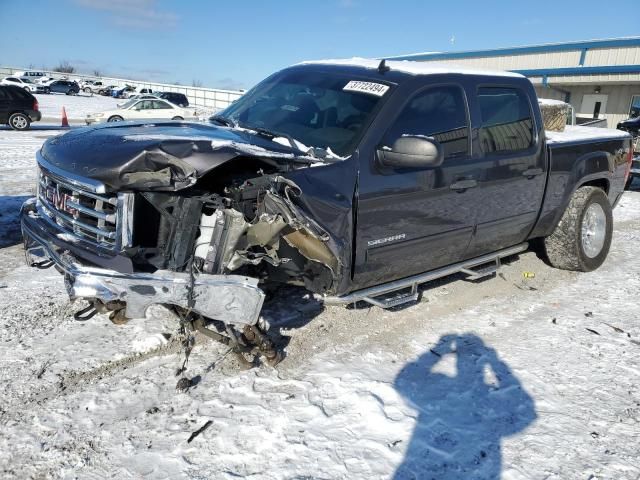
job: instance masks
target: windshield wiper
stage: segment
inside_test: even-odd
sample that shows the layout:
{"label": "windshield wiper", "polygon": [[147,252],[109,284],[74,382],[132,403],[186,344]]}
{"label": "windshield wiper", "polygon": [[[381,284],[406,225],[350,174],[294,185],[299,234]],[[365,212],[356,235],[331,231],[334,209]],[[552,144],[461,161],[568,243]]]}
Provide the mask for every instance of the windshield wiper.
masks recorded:
{"label": "windshield wiper", "polygon": [[315,158],[320,159],[315,153],[312,147],[307,150],[302,149],[297,145],[302,143],[297,141],[296,142],[295,138],[288,134],[271,130],[263,127],[258,127],[239,124],[240,127],[250,130],[254,131],[258,134],[266,137],[272,140],[278,137],[285,138],[290,144],[291,148],[308,156],[311,156]]}
{"label": "windshield wiper", "polygon": [[214,115],[209,118],[209,122],[210,121],[216,122],[224,126],[235,128],[237,125],[233,120],[229,118],[222,115]]}

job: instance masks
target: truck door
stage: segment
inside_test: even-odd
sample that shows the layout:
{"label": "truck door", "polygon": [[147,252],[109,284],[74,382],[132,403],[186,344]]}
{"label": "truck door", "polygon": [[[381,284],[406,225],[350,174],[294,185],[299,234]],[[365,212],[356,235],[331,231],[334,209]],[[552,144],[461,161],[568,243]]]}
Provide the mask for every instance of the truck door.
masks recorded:
{"label": "truck door", "polygon": [[8,119],[9,105],[11,100],[6,88],[0,87],[0,123],[7,123]]}
{"label": "truck door", "polygon": [[483,158],[482,165],[483,173],[479,181],[479,201],[476,207],[476,228],[467,255],[471,257],[491,252],[517,244],[526,240],[536,221],[544,194],[546,178],[546,156],[541,135],[541,127],[535,119],[530,99],[533,94],[515,86],[480,86],[477,90],[477,97],[474,124],[479,127],[478,144],[479,155]]}
{"label": "truck door", "polygon": [[375,147],[370,151],[361,151],[361,159],[356,237],[356,252],[354,270],[354,285],[359,288],[429,270],[460,260],[468,246],[474,224],[477,196],[475,187],[480,171],[470,153],[469,117],[464,89],[457,85],[448,84],[427,87],[413,95],[401,106],[387,131],[379,138],[378,149],[387,148],[403,135],[422,135],[432,137],[444,148],[444,162],[440,167],[394,169],[380,164]]}

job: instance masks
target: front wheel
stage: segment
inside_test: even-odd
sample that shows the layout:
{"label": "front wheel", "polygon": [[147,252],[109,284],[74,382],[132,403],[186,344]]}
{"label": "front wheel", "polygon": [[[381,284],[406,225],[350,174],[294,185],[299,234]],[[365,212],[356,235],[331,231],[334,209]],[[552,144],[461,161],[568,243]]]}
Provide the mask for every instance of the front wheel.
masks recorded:
{"label": "front wheel", "polygon": [[111,117],[106,121],[111,122],[120,122],[124,120],[123,117],[116,115],[115,115]]}
{"label": "front wheel", "polygon": [[551,264],[557,268],[568,270],[588,272],[597,269],[604,261],[609,251],[611,243],[613,226],[611,205],[604,191],[596,187],[585,186],[578,189],[573,195],[568,206],[554,232],[544,240],[546,253]]}
{"label": "front wheel", "polygon": [[175,121],[180,121],[184,120],[184,118],[180,116],[176,116],[171,119]]}
{"label": "front wheel", "polygon": [[85,87],[87,88],[84,88],[84,92],[87,94],[90,94],[91,93],[91,89],[89,87]]}
{"label": "front wheel", "polygon": [[21,131],[29,129],[30,125],[30,120],[28,116],[22,113],[13,113],[8,120],[9,125],[12,129]]}
{"label": "front wheel", "polygon": [[47,86],[44,90],[45,95],[46,94],[50,94],[51,92],[50,88],[48,87]]}

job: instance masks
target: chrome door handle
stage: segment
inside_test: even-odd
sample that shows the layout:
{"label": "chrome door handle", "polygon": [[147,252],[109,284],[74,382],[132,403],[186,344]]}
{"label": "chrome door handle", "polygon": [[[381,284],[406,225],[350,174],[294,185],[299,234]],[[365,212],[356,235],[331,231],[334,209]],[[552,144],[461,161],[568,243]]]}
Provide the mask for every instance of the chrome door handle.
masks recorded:
{"label": "chrome door handle", "polygon": [[528,169],[523,172],[522,171],[522,175],[530,179],[534,178],[535,176],[540,175],[545,172],[540,168],[530,168],[532,169]]}
{"label": "chrome door handle", "polygon": [[460,191],[464,191],[470,188],[474,188],[478,185],[476,180],[472,179],[469,179],[465,180],[460,180],[450,185],[450,189],[453,190]]}

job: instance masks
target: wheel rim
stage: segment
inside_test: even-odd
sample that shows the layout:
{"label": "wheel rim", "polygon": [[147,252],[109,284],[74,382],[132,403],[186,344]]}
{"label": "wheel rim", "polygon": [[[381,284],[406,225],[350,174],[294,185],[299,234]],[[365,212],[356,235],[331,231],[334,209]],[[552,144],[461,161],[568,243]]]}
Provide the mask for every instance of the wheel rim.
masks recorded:
{"label": "wheel rim", "polygon": [[113,117],[108,121],[113,122],[119,122],[123,120],[119,117]]}
{"label": "wheel rim", "polygon": [[25,118],[21,116],[17,116],[12,119],[12,126],[18,129],[26,128],[27,124],[27,122]]}
{"label": "wheel rim", "polygon": [[596,203],[592,203],[587,209],[584,215],[582,225],[582,243],[583,249],[588,258],[593,258],[595,257],[602,251],[606,237],[607,219],[604,210],[600,204]]}

